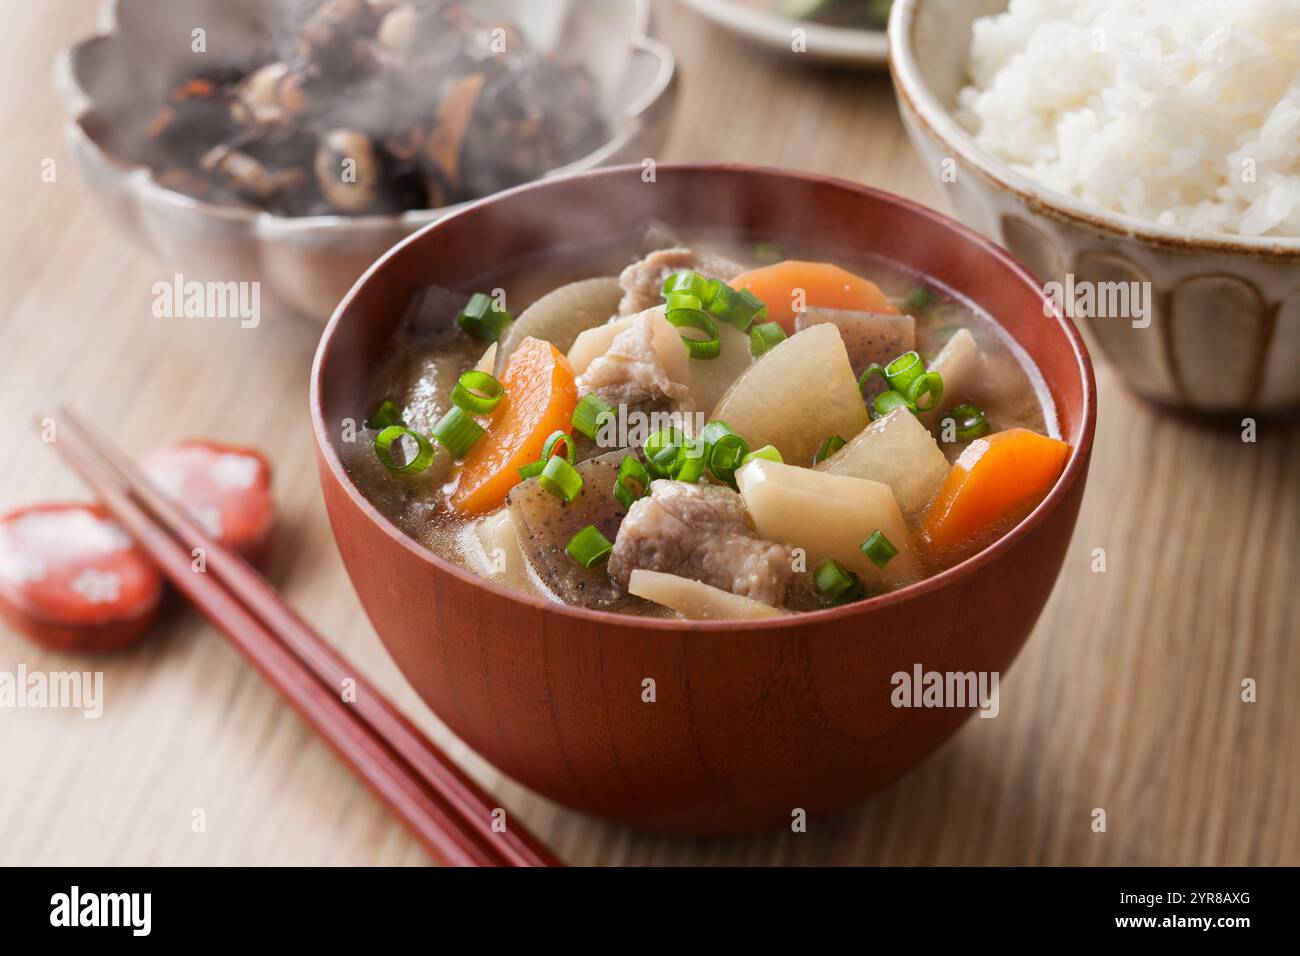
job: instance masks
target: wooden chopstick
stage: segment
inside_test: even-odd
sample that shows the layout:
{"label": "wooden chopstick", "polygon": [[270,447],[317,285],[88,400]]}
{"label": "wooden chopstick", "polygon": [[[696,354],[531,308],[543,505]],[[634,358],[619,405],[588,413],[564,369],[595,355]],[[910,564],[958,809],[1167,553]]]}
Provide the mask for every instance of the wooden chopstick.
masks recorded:
{"label": "wooden chopstick", "polygon": [[[99,494],[108,508],[181,591],[232,640],[236,646],[355,769],[435,856],[452,865],[556,866],[561,863],[523,827],[510,820],[503,831],[492,829],[494,805],[488,796],[320,638],[242,558],[214,542],[165,497],[113,446],[64,409],[59,412],[74,440],[61,436],[54,446]],[[344,703],[341,692],[345,678],[355,682],[356,702]],[[204,550],[206,574],[192,570],[192,556],[196,547]]]}
{"label": "wooden chopstick", "polygon": [[493,831],[489,799],[460,768],[431,744],[384,696],[354,671],[281,597],[250,565],[235,553],[217,544],[192,520],[156,488],[129,458],[95,433],[65,408],[59,412],[76,434],[113,468],[136,496],[159,517],[192,555],[195,548],[202,548],[212,573],[247,607],[257,616],[335,693],[341,692],[344,680],[353,680],[356,700],[352,704],[366,722],[431,784],[437,786],[445,799],[490,845],[497,847],[513,866],[554,866],[560,863],[527,829],[506,827],[504,831]]}

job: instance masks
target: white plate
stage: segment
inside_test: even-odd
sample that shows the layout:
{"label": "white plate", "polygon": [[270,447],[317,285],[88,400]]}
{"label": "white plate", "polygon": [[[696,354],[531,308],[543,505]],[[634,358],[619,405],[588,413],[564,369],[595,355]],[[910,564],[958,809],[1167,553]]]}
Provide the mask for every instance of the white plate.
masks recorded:
{"label": "white plate", "polygon": [[[687,6],[726,29],[743,36],[775,52],[802,57],[819,64],[865,69],[882,69],[888,64],[888,44],[885,30],[877,31],[828,26],[806,21],[794,21],[736,0],[680,0]],[[805,30],[806,52],[796,54],[792,48],[795,28]]]}

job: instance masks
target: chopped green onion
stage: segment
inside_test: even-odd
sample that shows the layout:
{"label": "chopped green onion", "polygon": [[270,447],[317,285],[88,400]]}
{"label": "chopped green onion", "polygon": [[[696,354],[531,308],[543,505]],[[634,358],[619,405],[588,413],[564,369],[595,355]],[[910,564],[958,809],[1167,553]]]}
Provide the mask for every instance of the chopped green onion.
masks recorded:
{"label": "chopped green onion", "polygon": [[540,460],[544,462],[549,460],[555,453],[555,446],[563,441],[565,457],[569,464],[575,464],[576,452],[572,438],[569,434],[561,430],[556,430],[548,436],[543,446]]}
{"label": "chopped green onion", "polygon": [[[700,438],[692,440],[675,427],[664,428],[648,437],[643,447],[647,465],[648,478],[668,478],[693,483],[699,481],[710,459],[711,443],[704,433],[709,429],[707,425]],[[724,423],[714,423],[728,431]]]}
{"label": "chopped green onion", "polygon": [[497,307],[492,297],[482,293],[475,293],[457,318],[458,325],[473,337],[482,341],[497,341],[501,333],[513,320],[509,313]]}
{"label": "chopped green onion", "polygon": [[571,465],[575,463],[576,451],[573,440],[569,434],[561,430],[557,430],[550,434],[544,443],[540,458],[533,462],[519,468],[518,472],[523,480],[539,476],[543,471],[547,463],[554,455],[557,444],[563,442],[564,459]]}
{"label": "chopped green onion", "polygon": [[665,315],[670,324],[679,329],[690,329],[703,333],[703,337],[682,335],[681,338],[690,356],[697,359],[715,359],[720,354],[721,344],[718,329],[712,318],[700,308],[670,308]]}
{"label": "chopped green onion", "polygon": [[727,435],[735,435],[734,431],[725,421],[719,420],[714,420],[706,424],[701,430],[698,436],[699,440],[709,445],[716,443],[719,439]]}
{"label": "chopped green onion", "polygon": [[921,286],[912,290],[907,296],[904,302],[905,307],[909,312],[916,313],[924,310],[933,302],[934,294],[930,289]]}
{"label": "chopped green onion", "polygon": [[677,468],[677,458],[681,451],[680,446],[670,445],[660,449],[654,456],[647,458],[647,467],[653,478],[672,478]]}
{"label": "chopped green onion", "polygon": [[667,310],[682,309],[688,309],[702,312],[703,306],[700,298],[691,292],[672,292],[665,297]]}
{"label": "chopped green onion", "polygon": [[475,369],[463,373],[451,393],[452,403],[472,415],[486,415],[494,411],[504,394],[504,388],[496,378],[486,372]]}
{"label": "chopped green onion", "polygon": [[404,425],[404,410],[401,405],[390,400],[384,400],[370,417],[363,423],[367,429],[380,430],[396,425]]}
{"label": "chopped green onion", "polygon": [[708,463],[710,470],[717,479],[733,486],[735,485],[735,472],[749,453],[749,447],[746,441],[738,435],[730,434],[720,438],[710,447]]}
{"label": "chopped green onion", "polygon": [[831,557],[821,564],[814,572],[814,587],[823,604],[832,606],[860,599],[864,593],[858,576]]}
{"label": "chopped green onion", "polygon": [[863,552],[877,567],[884,568],[892,558],[898,554],[898,550],[878,528],[874,533],[861,544],[860,548]]}
{"label": "chopped green onion", "polygon": [[[682,432],[677,427],[667,427],[650,435],[643,444],[643,451],[649,465],[651,473],[655,474],[657,462],[661,461],[670,466],[675,459],[679,448],[686,440]],[[654,477],[668,477],[668,473],[664,472]]]}
{"label": "chopped green onion", "polygon": [[773,445],[769,444],[746,454],[741,460],[741,465],[747,464],[752,461],[761,459],[779,463],[783,463],[783,458],[778,450]]}
{"label": "chopped green onion", "polygon": [[563,457],[555,456],[548,459],[538,478],[541,487],[564,502],[569,503],[582,491],[583,479],[573,466]]}
{"label": "chopped green onion", "polygon": [[[913,350],[899,356],[883,367],[877,363],[871,363],[859,378],[859,390],[864,393],[872,376],[879,375],[885,383],[887,389],[876,396],[873,402],[875,418],[882,417],[899,406],[905,406],[914,414],[931,411],[938,406],[942,399],[944,388],[942,377],[939,373],[927,371],[920,355]],[[922,397],[929,399],[922,404]]]}
{"label": "chopped green onion", "polygon": [[700,432],[699,439],[705,446],[708,467],[716,478],[734,487],[735,483],[734,473],[749,450],[748,443],[733,431],[725,421],[716,420],[707,424]]}
{"label": "chopped green onion", "polygon": [[925,367],[920,355],[914,351],[909,351],[892,360],[884,369],[884,374],[891,388],[907,396],[909,386],[918,378],[925,374]]}
{"label": "chopped green onion", "polygon": [[484,434],[484,429],[461,408],[453,406],[439,421],[432,430],[430,437],[447,448],[456,459],[463,459],[471,446]]}
{"label": "chopped green onion", "polygon": [[566,545],[566,552],[585,568],[589,569],[606,560],[614,549],[612,543],[602,535],[594,525],[588,525],[576,533]]}
{"label": "chopped green onion", "polygon": [[661,449],[673,445],[680,445],[686,439],[681,430],[674,426],[668,426],[648,436],[643,446],[645,453],[651,457]]}
{"label": "chopped green onion", "polygon": [[917,407],[902,394],[893,390],[888,390],[875,397],[874,404],[876,418],[883,417],[901,405],[915,414]]}
{"label": "chopped green onion", "polygon": [[816,453],[813,464],[815,465],[819,464],[837,452],[847,444],[845,440],[837,434],[831,436],[821,445]]}
{"label": "chopped green onion", "polygon": [[753,249],[753,255],[755,259],[765,263],[776,263],[786,258],[785,251],[783,247],[776,243],[772,242],[760,242],[755,245]]}
{"label": "chopped green onion", "polygon": [[620,465],[615,483],[614,494],[618,501],[626,507],[630,508],[634,501],[648,494],[651,477],[644,465],[633,454],[627,454],[623,459]]}
{"label": "chopped green onion", "polygon": [[574,430],[595,441],[607,415],[614,415],[615,409],[597,394],[589,391],[578,403],[571,419]]}
{"label": "chopped green onion", "polygon": [[706,294],[702,300],[707,311],[716,319],[733,326],[744,333],[755,320],[764,321],[767,317],[767,305],[749,290],[736,291],[720,280],[714,279],[709,281]]}
{"label": "chopped green onion", "polygon": [[672,468],[672,476],[675,480],[691,483],[697,483],[703,475],[703,471],[707,460],[708,448],[702,441],[690,441],[679,450]]}
{"label": "chopped green onion", "polygon": [[675,293],[685,293],[693,295],[702,302],[707,301],[706,294],[709,281],[695,271],[684,270],[669,275],[665,280],[661,289],[662,295],[666,298]]}
{"label": "chopped green onion", "polygon": [[973,404],[967,403],[952,407],[950,414],[956,428],[955,435],[957,441],[969,441],[988,434],[990,427],[986,419],[983,409]]}
{"label": "chopped green onion", "polygon": [[[388,425],[377,435],[374,446],[377,457],[386,468],[395,474],[406,476],[417,474],[427,469],[435,459],[435,450],[428,439],[417,432],[402,425]],[[409,437],[414,440],[417,446],[417,453],[412,459],[404,464],[397,464],[393,454],[393,446],[404,437]]]}
{"label": "chopped green onion", "polygon": [[786,333],[780,324],[775,322],[769,322],[756,325],[750,330],[750,347],[751,355],[756,358],[761,356],[786,339]]}
{"label": "chopped green onion", "polygon": [[884,367],[878,363],[871,363],[864,371],[858,380],[859,391],[864,392],[868,385],[871,377],[878,374],[888,390],[889,386],[889,379],[886,376]]}
{"label": "chopped green onion", "polygon": [[707,282],[705,294],[702,298],[710,313],[714,318],[734,324],[738,321],[744,321],[747,329],[748,322],[744,320],[741,310],[741,302],[739,294],[725,283],[717,279],[712,279]]}
{"label": "chopped green onion", "polygon": [[[749,290],[736,291],[720,279],[707,279],[695,271],[681,271],[666,277],[661,290],[667,304],[668,319],[676,326],[694,328],[716,338],[717,329],[712,324],[713,320],[725,322],[745,332],[754,321],[764,321],[767,316],[767,305]],[[694,358],[716,358],[716,350],[706,344],[703,354],[687,345]],[[692,315],[689,320],[685,315],[674,321],[673,313],[679,311]],[[707,327],[695,314],[701,314],[709,320]],[[710,339],[701,340],[708,343]]]}
{"label": "chopped green onion", "polygon": [[[922,413],[930,411],[937,407],[942,399],[944,388],[944,384],[940,373],[927,372],[915,378],[903,392],[908,401],[914,406],[914,410]],[[921,401],[922,396],[929,396],[929,401],[923,405]]]}
{"label": "chopped green onion", "polygon": [[738,291],[744,308],[750,312],[753,319],[761,322],[766,320],[768,315],[767,304],[748,288]]}

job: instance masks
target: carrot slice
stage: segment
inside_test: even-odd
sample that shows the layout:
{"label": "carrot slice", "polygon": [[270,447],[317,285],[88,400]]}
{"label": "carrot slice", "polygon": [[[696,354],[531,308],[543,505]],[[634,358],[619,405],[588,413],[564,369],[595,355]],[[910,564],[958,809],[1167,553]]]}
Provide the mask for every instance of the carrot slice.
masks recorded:
{"label": "carrot slice", "polygon": [[453,506],[466,513],[477,514],[493,510],[501,506],[511,488],[520,481],[517,469],[538,459],[548,436],[557,430],[569,432],[578,397],[574,373],[565,356],[549,342],[526,337],[512,355],[502,377],[504,396],[486,426],[487,432],[471,449],[462,465],[457,486],[451,497]]}
{"label": "carrot slice", "polygon": [[832,264],[826,263],[787,260],[744,273],[730,283],[737,291],[748,289],[768,306],[769,320],[781,324],[788,334],[794,331],[796,295],[800,292],[803,306],[870,312],[897,316],[899,311],[876,284]]}
{"label": "carrot slice", "polygon": [[961,454],[921,520],[920,536],[935,563],[950,563],[974,552],[1028,513],[1046,495],[1062,471],[1071,446],[1065,442],[1017,427],[973,441]]}

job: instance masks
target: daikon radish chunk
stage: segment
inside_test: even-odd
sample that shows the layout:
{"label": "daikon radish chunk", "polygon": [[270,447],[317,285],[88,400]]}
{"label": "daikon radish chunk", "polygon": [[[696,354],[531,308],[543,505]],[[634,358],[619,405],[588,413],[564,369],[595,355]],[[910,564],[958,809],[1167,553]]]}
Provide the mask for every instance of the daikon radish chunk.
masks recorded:
{"label": "daikon radish chunk", "polygon": [[784,616],[785,612],[747,597],[737,595],[698,581],[663,572],[638,569],[631,572],[629,588],[631,594],[676,610],[685,618],[699,620],[762,619]]}
{"label": "daikon radish chunk", "polygon": [[[890,487],[880,482],[757,459],[737,470],[736,479],[743,499],[760,537],[805,550],[809,571],[831,557],[858,573],[868,585],[878,589],[894,589],[919,578],[915,546]],[[899,552],[882,569],[861,550],[861,544],[879,530]]]}
{"label": "daikon radish chunk", "polygon": [[[537,593],[527,574],[527,562],[523,554],[509,509],[503,509],[470,525],[482,550],[482,556],[475,555],[476,571],[509,587],[529,593]],[[465,548],[464,553],[472,553],[471,549]]]}
{"label": "daikon radish chunk", "polygon": [[617,277],[603,277],[578,281],[562,286],[543,296],[523,312],[503,333],[500,340],[499,359],[495,364],[498,378],[516,348],[529,336],[550,342],[562,351],[566,351],[583,331],[599,326],[616,314],[623,292]]}
{"label": "daikon radish chunk", "polygon": [[720,400],[711,417],[725,421],[755,449],[768,444],[774,445],[788,464],[811,465],[820,445],[833,434],[849,440],[867,426],[869,418],[839,332],[833,324],[822,324],[808,328],[781,342],[743,373]]}
{"label": "daikon radish chunk", "polygon": [[950,470],[948,461],[932,435],[906,407],[898,407],[870,425],[836,453],[816,466],[817,470],[880,482],[889,485],[905,518],[914,525],[938,490]]}
{"label": "daikon radish chunk", "polygon": [[749,335],[728,324],[717,322],[721,346],[720,354],[714,359],[690,359],[693,379],[692,394],[695,408],[706,413],[712,410],[726,391],[752,364]]}
{"label": "daikon radish chunk", "polygon": [[820,324],[833,324],[839,329],[855,374],[860,374],[873,363],[886,365],[895,358],[915,348],[915,319],[909,315],[898,315],[819,308],[811,308],[795,317],[795,329],[799,331]]}
{"label": "daikon radish chunk", "polygon": [[932,429],[948,410],[975,397],[975,392],[983,375],[983,355],[969,330],[964,328],[954,333],[928,367],[928,371],[940,374],[944,384],[942,400],[937,407],[918,416],[922,424]]}
{"label": "daikon radish chunk", "polygon": [[[652,344],[668,376],[672,381],[690,386],[692,382],[692,371],[689,356],[681,340],[681,333],[665,319],[663,305],[647,311],[655,314],[654,332]],[[568,359],[577,377],[583,375],[595,359],[607,353],[618,335],[632,328],[640,313],[584,331],[578,335],[568,353]]]}

